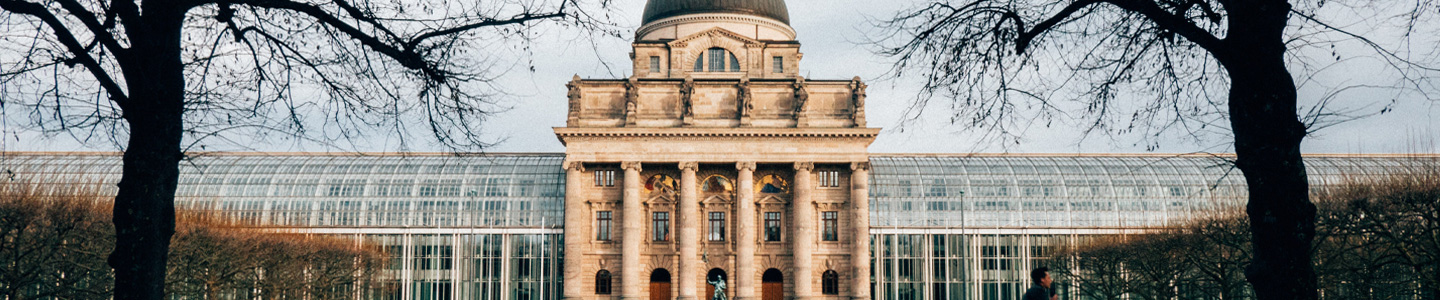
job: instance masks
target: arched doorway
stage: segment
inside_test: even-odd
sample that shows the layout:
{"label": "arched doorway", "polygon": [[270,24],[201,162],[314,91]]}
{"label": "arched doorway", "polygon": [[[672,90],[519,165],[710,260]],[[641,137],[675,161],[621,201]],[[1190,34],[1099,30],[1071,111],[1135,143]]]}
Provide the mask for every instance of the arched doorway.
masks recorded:
{"label": "arched doorway", "polygon": [[783,300],[783,274],[777,269],[772,268],[766,270],[762,275],[762,293],[761,300]]}
{"label": "arched doorway", "polygon": [[730,288],[731,286],[728,281],[728,277],[725,271],[719,268],[714,268],[707,273],[705,281],[705,293],[696,297],[700,300],[707,300],[714,299],[715,291],[715,285],[710,284],[711,281],[718,281],[723,282],[725,287],[726,299],[733,298],[734,293]]}
{"label": "arched doorway", "polygon": [[654,300],[671,300],[671,276],[669,272],[663,268],[661,269],[655,269],[650,276],[650,295],[649,299]]}

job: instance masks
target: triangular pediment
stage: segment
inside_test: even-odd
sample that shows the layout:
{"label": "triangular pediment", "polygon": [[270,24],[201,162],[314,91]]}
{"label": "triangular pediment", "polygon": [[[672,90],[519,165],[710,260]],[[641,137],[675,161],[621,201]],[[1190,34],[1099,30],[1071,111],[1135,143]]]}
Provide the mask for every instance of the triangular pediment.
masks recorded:
{"label": "triangular pediment", "polygon": [[762,45],[762,42],[719,27],[715,27],[710,29],[698,32],[675,40],[668,43],[672,48],[685,48],[691,43],[706,39],[710,39],[710,44],[719,44],[719,40],[726,40],[739,43],[745,45]]}
{"label": "triangular pediment", "polygon": [[731,204],[731,197],[728,195],[713,195],[708,197],[704,200],[700,202],[705,205],[714,205]]}
{"label": "triangular pediment", "polygon": [[755,203],[762,204],[779,204],[783,205],[789,202],[782,198],[775,195],[762,195]]}
{"label": "triangular pediment", "polygon": [[672,193],[655,193],[644,202],[649,205],[669,205],[675,203],[674,197]]}

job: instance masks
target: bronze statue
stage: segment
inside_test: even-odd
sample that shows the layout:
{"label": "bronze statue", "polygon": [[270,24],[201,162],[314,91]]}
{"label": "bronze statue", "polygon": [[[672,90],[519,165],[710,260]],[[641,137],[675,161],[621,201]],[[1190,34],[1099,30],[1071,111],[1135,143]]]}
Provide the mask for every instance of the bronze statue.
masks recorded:
{"label": "bronze statue", "polygon": [[725,281],[719,276],[715,276],[713,280],[709,280],[707,283],[711,284],[714,288],[714,293],[712,296],[712,300],[727,300],[727,297],[725,293],[726,285]]}

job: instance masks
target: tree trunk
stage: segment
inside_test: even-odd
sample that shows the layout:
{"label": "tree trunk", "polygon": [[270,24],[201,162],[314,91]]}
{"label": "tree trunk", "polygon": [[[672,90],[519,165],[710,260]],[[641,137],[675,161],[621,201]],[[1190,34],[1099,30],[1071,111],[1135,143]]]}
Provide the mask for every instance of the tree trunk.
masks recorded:
{"label": "tree trunk", "polygon": [[129,94],[127,102],[121,103],[124,118],[129,126],[129,139],[123,157],[123,172],[114,206],[113,217],[116,233],[115,248],[108,261],[115,272],[114,300],[161,300],[164,296],[164,283],[169,246],[175,224],[174,197],[178,181],[178,165],[183,156],[180,146],[183,135],[184,81],[180,49],[181,31],[184,9],[175,5],[144,5],[141,20],[126,20],[127,29],[145,29],[128,31],[131,44],[130,55],[117,58],[125,78]]}
{"label": "tree trunk", "polygon": [[1232,79],[1229,106],[1231,124],[1235,137],[1236,165],[1243,172],[1249,189],[1248,211],[1254,250],[1252,261],[1246,270],[1246,278],[1252,285],[1259,300],[1292,299],[1317,299],[1316,276],[1312,266],[1311,247],[1315,232],[1315,207],[1308,199],[1308,184],[1299,146],[1307,130],[1298,118],[1296,86],[1285,65],[1284,32],[1290,6],[1284,1],[1235,1],[1227,6],[1231,19],[1225,46],[1230,50],[1218,55]]}

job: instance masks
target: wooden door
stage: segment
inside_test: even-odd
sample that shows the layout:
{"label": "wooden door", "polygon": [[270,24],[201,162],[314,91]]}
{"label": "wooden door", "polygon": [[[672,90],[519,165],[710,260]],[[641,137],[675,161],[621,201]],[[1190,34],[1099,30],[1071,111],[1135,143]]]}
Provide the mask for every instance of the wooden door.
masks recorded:
{"label": "wooden door", "polygon": [[669,282],[650,282],[650,300],[671,300],[671,286]]}
{"label": "wooden door", "polygon": [[761,300],[783,300],[783,282],[763,282],[762,285],[762,295]]}
{"label": "wooden door", "polygon": [[715,286],[707,283],[706,285],[705,283],[706,288],[705,293],[696,297],[700,300],[708,300],[713,299],[715,290]]}

